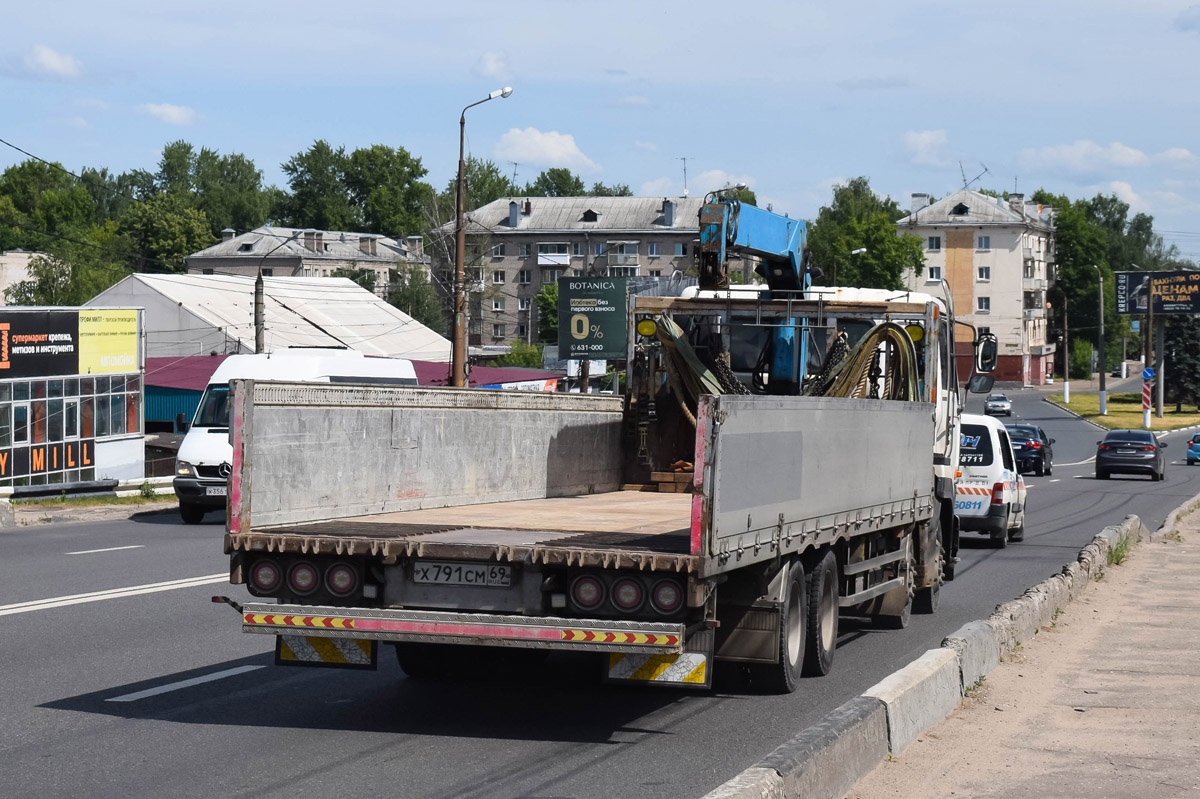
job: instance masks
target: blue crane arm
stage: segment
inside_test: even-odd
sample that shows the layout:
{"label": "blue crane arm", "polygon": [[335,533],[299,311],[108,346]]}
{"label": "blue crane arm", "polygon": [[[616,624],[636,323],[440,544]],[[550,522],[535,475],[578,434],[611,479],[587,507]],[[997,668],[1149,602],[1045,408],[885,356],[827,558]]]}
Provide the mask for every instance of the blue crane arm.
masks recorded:
{"label": "blue crane arm", "polygon": [[725,276],[727,260],[731,255],[756,257],[764,263],[760,273],[766,279],[770,292],[798,292],[807,289],[810,283],[803,261],[803,254],[807,233],[805,221],[790,218],[730,199],[722,199],[705,204],[700,211],[701,288],[719,288],[706,285],[706,277],[722,283]]}

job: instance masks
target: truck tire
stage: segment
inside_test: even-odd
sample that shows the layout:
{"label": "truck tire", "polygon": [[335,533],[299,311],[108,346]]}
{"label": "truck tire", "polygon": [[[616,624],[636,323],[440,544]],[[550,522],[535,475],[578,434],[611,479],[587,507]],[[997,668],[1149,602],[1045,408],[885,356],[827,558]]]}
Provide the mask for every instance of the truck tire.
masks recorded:
{"label": "truck tire", "polygon": [[826,551],[808,576],[807,643],[803,672],[805,676],[824,676],[831,670],[837,641],[839,614],[839,583],[836,559],[832,551]]}
{"label": "truck tire", "polygon": [[751,682],[767,693],[791,693],[797,688],[802,671],[805,652],[806,619],[808,602],[805,587],[806,583],[802,564],[797,559],[788,567],[780,616],[779,635],[777,645],[778,662],[773,664],[756,664],[751,667]]}
{"label": "truck tire", "polygon": [[960,533],[958,516],[951,516],[951,522],[948,535],[943,536],[943,572],[944,582],[949,582],[955,580],[956,567],[958,560],[959,539]]}
{"label": "truck tire", "polygon": [[202,523],[206,510],[203,506],[188,503],[180,502],[179,509],[182,520],[185,524],[194,525]]}
{"label": "truck tire", "polygon": [[873,623],[878,627],[885,629],[899,630],[907,628],[910,622],[915,591],[914,568],[914,560],[912,554],[911,536],[904,542],[908,552],[905,567],[907,590],[906,602],[899,615],[876,614],[872,618]]}
{"label": "truck tire", "polygon": [[429,680],[452,677],[461,669],[455,667],[461,664],[461,659],[454,657],[455,653],[464,651],[453,645],[401,642],[394,645],[399,666],[409,678],[420,680]]}
{"label": "truck tire", "polygon": [[1023,523],[1016,528],[1012,528],[1008,533],[1008,540],[1012,542],[1019,542],[1024,540],[1024,526]]}
{"label": "truck tire", "polygon": [[914,599],[914,606],[917,612],[925,614],[932,614],[936,612],[939,605],[941,584],[944,578],[944,554],[940,539],[937,542],[935,556],[932,564],[926,569],[926,573],[934,575],[932,585],[918,590]]}
{"label": "truck tire", "polygon": [[994,532],[990,534],[990,540],[993,548],[1002,549],[1006,547],[1008,538],[1008,530],[1006,524],[1005,528],[998,532]]}

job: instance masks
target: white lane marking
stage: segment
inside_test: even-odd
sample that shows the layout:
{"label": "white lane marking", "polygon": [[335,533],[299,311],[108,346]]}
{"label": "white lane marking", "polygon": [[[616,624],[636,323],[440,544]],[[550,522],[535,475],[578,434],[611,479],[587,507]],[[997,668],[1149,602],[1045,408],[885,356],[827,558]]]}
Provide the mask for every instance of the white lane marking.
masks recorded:
{"label": "white lane marking", "polygon": [[211,575],[96,592],[58,597],[0,606],[0,616],[4,616],[73,605],[192,587],[228,581],[229,577],[227,573]]}
{"label": "white lane marking", "polygon": [[1077,462],[1065,463],[1056,463],[1055,466],[1072,466],[1085,465],[1091,463],[1095,460],[1095,456],[1092,456],[1087,459],[1082,461]]}
{"label": "white lane marking", "polygon": [[264,665],[246,665],[189,679],[176,682],[117,697],[106,699],[107,702],[130,702],[193,686],[198,685],[264,668]]}
{"label": "white lane marking", "polygon": [[1054,478],[1048,481],[1048,482],[1052,483],[1059,482],[1060,480],[1060,478]]}
{"label": "white lane marking", "polygon": [[76,555],[100,553],[140,548],[144,548],[145,545],[130,545],[124,546],[106,548],[80,551],[70,552],[64,554],[68,555]]}

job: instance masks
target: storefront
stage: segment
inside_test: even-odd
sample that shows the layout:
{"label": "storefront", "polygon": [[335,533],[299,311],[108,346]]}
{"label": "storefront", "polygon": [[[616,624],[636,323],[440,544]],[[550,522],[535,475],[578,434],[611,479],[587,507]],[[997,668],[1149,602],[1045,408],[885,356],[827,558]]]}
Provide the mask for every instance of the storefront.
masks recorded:
{"label": "storefront", "polygon": [[103,479],[137,480],[144,475],[142,312],[138,309],[62,309],[0,308],[0,492],[15,486],[64,484]]}

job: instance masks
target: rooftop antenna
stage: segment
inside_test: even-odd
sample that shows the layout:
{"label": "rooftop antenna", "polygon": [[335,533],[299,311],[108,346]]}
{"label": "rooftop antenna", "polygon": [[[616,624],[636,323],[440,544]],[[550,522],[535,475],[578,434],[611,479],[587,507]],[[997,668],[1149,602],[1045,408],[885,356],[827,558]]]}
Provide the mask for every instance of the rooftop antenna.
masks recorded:
{"label": "rooftop antenna", "polygon": [[688,197],[687,178],[687,163],[688,157],[679,157],[683,164],[683,197]]}
{"label": "rooftop antenna", "polygon": [[517,169],[520,163],[513,161],[507,163],[510,163],[514,167],[513,171],[513,175],[511,181],[512,186],[515,192],[517,184],[516,180],[518,172]]}
{"label": "rooftop antenna", "polygon": [[968,181],[965,176],[965,172],[961,161],[959,163],[961,176],[963,181],[963,188],[965,189],[969,188],[971,184],[976,182],[986,174],[989,171],[985,164],[979,164],[983,167],[983,171],[973,178]]}

